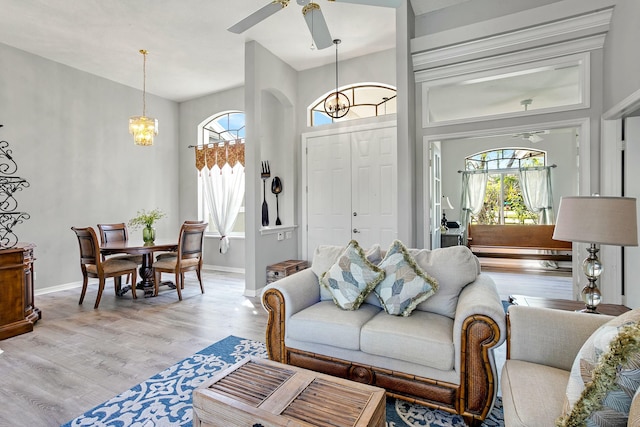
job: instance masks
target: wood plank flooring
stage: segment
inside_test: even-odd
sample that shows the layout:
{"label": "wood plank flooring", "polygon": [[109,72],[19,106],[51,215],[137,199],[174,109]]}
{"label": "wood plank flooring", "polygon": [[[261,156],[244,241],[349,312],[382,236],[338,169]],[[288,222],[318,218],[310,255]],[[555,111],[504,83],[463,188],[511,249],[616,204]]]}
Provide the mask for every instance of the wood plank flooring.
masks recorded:
{"label": "wood plank flooring", "polygon": [[[198,283],[191,274],[187,274],[182,303],[178,301],[176,291],[163,286],[157,298],[139,298],[135,302],[129,293],[123,297],[114,296],[112,282],[108,281],[99,309],[93,310],[97,287],[91,284],[83,305],[78,305],[79,289],[70,290],[36,296],[36,306],[43,311],[43,318],[36,324],[33,332],[0,341],[0,397],[0,426],[30,425],[35,426],[58,426],[209,345],[229,335],[264,341],[267,316],[258,299],[243,297],[244,279],[243,275],[203,270],[205,294],[201,295]],[[504,300],[511,293],[541,296],[562,286],[551,275],[535,276],[491,271]]]}

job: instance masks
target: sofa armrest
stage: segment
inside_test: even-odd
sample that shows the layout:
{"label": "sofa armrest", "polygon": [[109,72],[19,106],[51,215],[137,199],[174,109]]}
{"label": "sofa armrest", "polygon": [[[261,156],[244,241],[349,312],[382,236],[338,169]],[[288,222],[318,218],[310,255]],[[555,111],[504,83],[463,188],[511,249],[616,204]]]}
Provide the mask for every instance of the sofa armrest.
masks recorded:
{"label": "sofa armrest", "polygon": [[513,305],[509,307],[508,314],[509,329],[508,336],[508,358],[540,364],[566,370],[571,370],[573,362],[582,345],[597,328],[611,319],[611,316],[601,315],[534,307]]}
{"label": "sofa armrest", "polygon": [[454,343],[456,347],[456,370],[460,371],[460,356],[463,350],[461,348],[462,334],[464,323],[468,323],[473,317],[484,316],[497,328],[497,332],[496,337],[490,348],[497,347],[505,341],[507,333],[506,318],[505,312],[498,292],[494,281],[488,274],[479,274],[475,281],[464,287],[459,296],[454,322]]}
{"label": "sofa armrest", "polygon": [[492,350],[504,342],[506,338],[506,316],[494,281],[487,274],[479,274],[475,281],[464,287],[459,296],[455,314],[453,335],[455,350],[455,369],[460,375],[460,408],[462,415],[480,420],[485,418],[493,405],[497,391],[497,373]]}
{"label": "sofa armrest", "polygon": [[292,315],[320,301],[320,290],[317,275],[310,269],[306,269],[284,278],[267,286],[262,293],[262,305],[268,313],[268,321],[266,331],[266,344],[269,358],[286,364],[284,351],[285,339],[285,324]]}

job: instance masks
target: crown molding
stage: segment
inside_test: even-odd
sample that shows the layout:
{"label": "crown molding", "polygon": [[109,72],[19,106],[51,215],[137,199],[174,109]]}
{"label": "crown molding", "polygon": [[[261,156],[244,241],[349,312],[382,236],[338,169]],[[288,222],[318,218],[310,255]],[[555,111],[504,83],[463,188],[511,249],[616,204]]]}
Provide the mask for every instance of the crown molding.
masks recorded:
{"label": "crown molding", "polygon": [[[438,38],[430,35],[411,40],[411,47],[414,72],[459,63],[521,51],[534,49],[555,44],[584,39],[603,41],[604,35],[608,32],[613,11],[613,6],[603,9],[588,13],[503,33],[440,47],[433,46],[432,39]],[[603,45],[595,44],[593,48],[601,48]],[[478,23],[486,28],[486,23]]]}

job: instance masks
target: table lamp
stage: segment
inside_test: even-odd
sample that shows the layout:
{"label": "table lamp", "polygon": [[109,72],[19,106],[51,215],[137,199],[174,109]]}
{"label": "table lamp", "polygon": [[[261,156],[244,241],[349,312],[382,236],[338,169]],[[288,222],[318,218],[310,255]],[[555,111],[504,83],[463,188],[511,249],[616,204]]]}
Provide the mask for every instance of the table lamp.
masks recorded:
{"label": "table lamp", "polygon": [[636,207],[636,198],[617,197],[582,196],[580,197],[565,197],[561,198],[553,239],[558,240],[589,243],[588,256],[583,262],[583,270],[588,279],[588,283],[581,292],[585,307],[581,312],[598,313],[597,307],[601,300],[601,294],[596,284],[597,279],[601,275],[603,268],[597,256],[599,249],[596,245],[601,244],[621,246],[638,246]]}

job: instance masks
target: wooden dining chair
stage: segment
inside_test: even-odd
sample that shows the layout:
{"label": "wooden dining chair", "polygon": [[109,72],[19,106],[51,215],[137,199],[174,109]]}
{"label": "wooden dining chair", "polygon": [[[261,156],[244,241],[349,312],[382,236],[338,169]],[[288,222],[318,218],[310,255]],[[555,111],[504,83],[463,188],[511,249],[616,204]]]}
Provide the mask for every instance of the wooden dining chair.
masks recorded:
{"label": "wooden dining chair", "polygon": [[182,301],[182,290],[184,287],[184,273],[188,271],[195,271],[199,282],[202,293],[205,293],[201,276],[202,260],[202,249],[205,230],[208,224],[203,222],[197,223],[191,223],[185,222],[181,227],[178,243],[178,248],[175,257],[165,258],[156,261],[153,265],[154,287],[155,285],[154,293],[157,297],[162,273],[171,273],[175,275],[175,284],[179,300]]}
{"label": "wooden dining chair", "polygon": [[[102,244],[109,242],[124,241],[128,241],[128,231],[125,223],[115,223],[111,224],[97,224],[100,234],[100,239]],[[134,262],[138,265],[142,265],[143,255],[114,255],[103,252],[103,260],[106,259],[105,255],[111,258],[117,258],[122,260],[126,260]],[[127,283],[129,283],[130,277],[129,275],[127,278]]]}
{"label": "wooden dining chair", "polygon": [[117,258],[109,258],[103,261],[100,252],[98,239],[96,234],[92,227],[81,228],[73,227],[71,228],[76,234],[78,239],[80,251],[80,263],[83,276],[83,286],[79,302],[82,305],[86,293],[89,277],[99,279],[98,292],[94,308],[98,308],[107,277],[108,278],[113,278],[116,293],[120,291],[121,287],[121,275],[131,275],[132,279],[131,283],[133,299],[136,299],[137,264],[134,262]]}
{"label": "wooden dining chair", "polygon": [[[156,260],[168,259],[169,258],[175,257],[177,256],[177,252],[173,251],[171,252],[167,252],[161,253],[156,256]],[[201,224],[205,222],[202,220],[187,220],[183,223],[190,224]]]}

